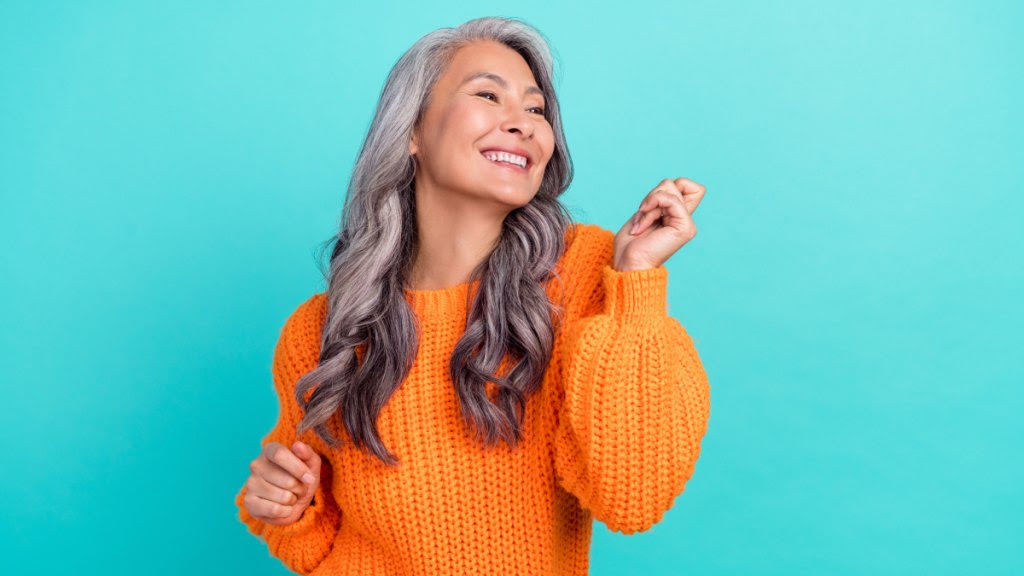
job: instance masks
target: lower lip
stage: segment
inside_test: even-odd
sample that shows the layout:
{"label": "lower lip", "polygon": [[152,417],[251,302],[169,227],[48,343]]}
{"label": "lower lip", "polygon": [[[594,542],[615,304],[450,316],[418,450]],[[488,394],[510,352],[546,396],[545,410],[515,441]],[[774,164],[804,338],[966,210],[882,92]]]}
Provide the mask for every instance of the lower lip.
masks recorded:
{"label": "lower lip", "polygon": [[517,165],[498,161],[493,161],[489,159],[484,156],[484,159],[490,163],[500,167],[509,169],[519,173],[524,174],[528,173],[527,167],[521,167]]}

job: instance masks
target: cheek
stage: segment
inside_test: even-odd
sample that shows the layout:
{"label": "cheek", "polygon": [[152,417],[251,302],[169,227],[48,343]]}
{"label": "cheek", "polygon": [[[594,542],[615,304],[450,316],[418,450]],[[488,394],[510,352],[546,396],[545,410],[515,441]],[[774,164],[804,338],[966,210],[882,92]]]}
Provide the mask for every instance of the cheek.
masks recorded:
{"label": "cheek", "polygon": [[[481,114],[470,106],[454,104],[443,110],[439,110],[432,125],[428,139],[430,148],[438,151],[453,147],[461,150],[477,138],[484,124]],[[438,158],[453,158],[452,154],[448,152],[437,152]]]}
{"label": "cheek", "polygon": [[554,135],[553,130],[550,125],[545,123],[542,129],[540,126],[535,133],[535,136],[540,144],[546,159],[549,160],[553,154],[554,146]]}
{"label": "cheek", "polygon": [[468,139],[473,140],[486,133],[491,129],[491,122],[486,112],[481,110],[479,106],[464,105],[462,106],[453,106],[449,111],[447,123],[450,133],[454,135],[464,136]]}

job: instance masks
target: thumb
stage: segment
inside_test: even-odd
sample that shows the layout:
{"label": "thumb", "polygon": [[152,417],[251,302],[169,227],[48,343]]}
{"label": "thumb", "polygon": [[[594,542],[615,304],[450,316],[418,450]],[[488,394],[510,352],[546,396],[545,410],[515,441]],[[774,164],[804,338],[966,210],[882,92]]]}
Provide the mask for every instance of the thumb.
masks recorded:
{"label": "thumb", "polygon": [[319,485],[320,477],[321,460],[319,455],[308,445],[297,440],[292,447],[294,453],[306,464],[314,478],[313,482],[309,483],[304,483],[308,490],[308,495],[312,495],[314,488]]}

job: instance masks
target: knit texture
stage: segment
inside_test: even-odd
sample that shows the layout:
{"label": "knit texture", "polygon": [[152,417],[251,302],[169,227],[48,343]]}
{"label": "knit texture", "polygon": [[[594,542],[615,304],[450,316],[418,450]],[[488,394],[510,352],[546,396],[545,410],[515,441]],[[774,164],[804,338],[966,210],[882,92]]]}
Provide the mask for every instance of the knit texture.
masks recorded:
{"label": "knit texture", "polygon": [[272,375],[281,410],[276,423],[262,443],[304,441],[322,456],[321,482],[312,504],[295,524],[276,526],[254,519],[243,506],[244,486],[235,498],[241,521],[267,544],[270,553],[296,573],[327,575],[587,575],[593,519],[624,535],[647,530],[662,519],[693,473],[710,413],[709,383],[696,350],[685,328],[667,312],[667,268],[620,272],[612,268],[614,233],[592,224],[575,224],[576,236],[557,265],[563,282],[552,281],[547,292],[557,304],[565,287],[565,325],[558,334],[542,387],[527,401],[523,442],[513,450],[503,442],[489,449],[476,442],[463,420],[448,369],[449,357],[465,327],[467,283],[438,290],[407,290],[405,294],[420,324],[419,350],[412,371],[383,408],[377,421],[382,441],[401,462],[393,469],[353,446],[343,426],[333,422],[330,429],[345,442],[343,447],[330,449],[313,431],[295,434],[302,413],[293,396],[295,381],[317,365],[327,302],[323,292],[300,304],[284,325],[274,352]]}

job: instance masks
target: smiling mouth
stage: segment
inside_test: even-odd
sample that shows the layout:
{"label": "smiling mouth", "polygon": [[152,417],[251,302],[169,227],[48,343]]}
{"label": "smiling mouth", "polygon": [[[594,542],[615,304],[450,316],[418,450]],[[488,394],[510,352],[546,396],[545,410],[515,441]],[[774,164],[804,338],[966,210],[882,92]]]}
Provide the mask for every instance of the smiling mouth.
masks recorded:
{"label": "smiling mouth", "polygon": [[530,164],[528,159],[525,167],[522,167],[517,164],[505,162],[500,160],[492,160],[488,158],[481,153],[481,156],[490,163],[522,173],[527,173]]}

